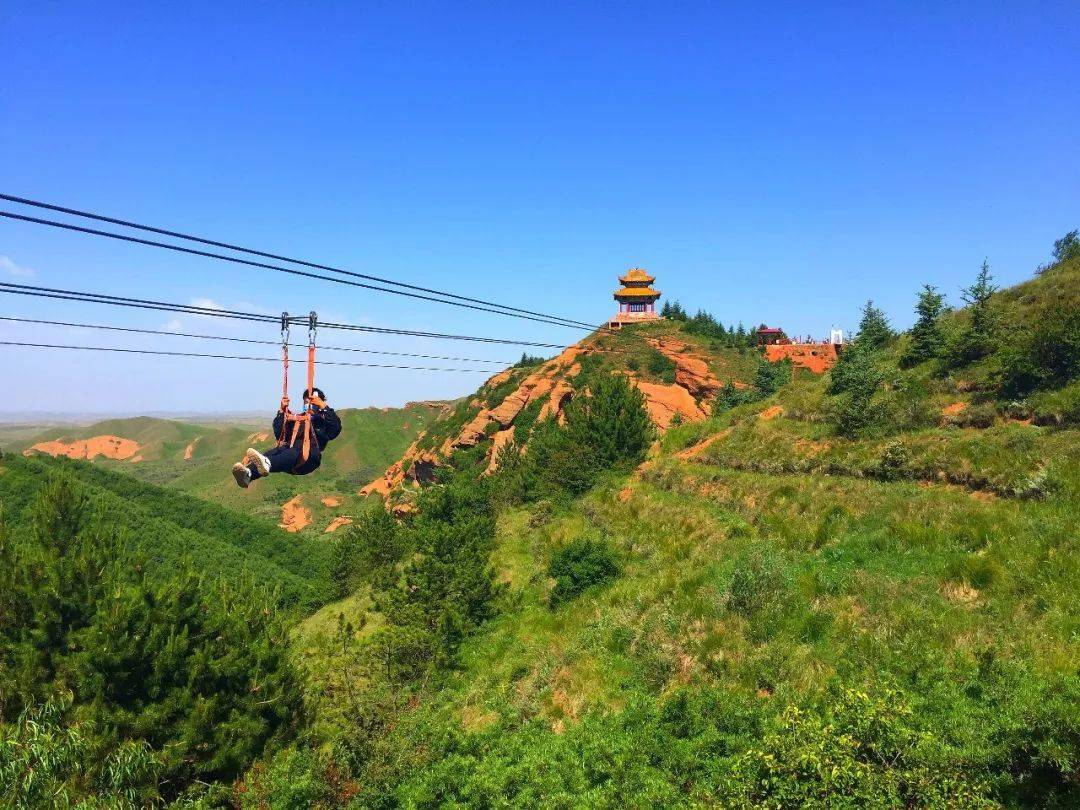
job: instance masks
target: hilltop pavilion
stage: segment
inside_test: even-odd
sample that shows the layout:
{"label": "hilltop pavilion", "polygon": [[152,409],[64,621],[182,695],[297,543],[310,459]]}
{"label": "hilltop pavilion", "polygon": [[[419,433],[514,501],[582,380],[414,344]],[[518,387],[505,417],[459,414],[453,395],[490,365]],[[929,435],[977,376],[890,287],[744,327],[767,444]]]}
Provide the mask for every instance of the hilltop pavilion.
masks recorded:
{"label": "hilltop pavilion", "polygon": [[609,327],[618,328],[627,323],[633,323],[660,319],[655,308],[655,303],[662,294],[650,286],[656,279],[641,268],[632,268],[625,275],[618,277],[622,287],[614,292],[614,297],[619,305],[618,313],[609,320]]}

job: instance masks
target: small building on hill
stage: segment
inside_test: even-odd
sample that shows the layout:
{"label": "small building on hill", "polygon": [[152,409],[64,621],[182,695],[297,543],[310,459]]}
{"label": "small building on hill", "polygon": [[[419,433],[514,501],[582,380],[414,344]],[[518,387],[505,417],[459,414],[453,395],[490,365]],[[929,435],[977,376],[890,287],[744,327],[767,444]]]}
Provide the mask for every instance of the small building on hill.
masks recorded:
{"label": "small building on hill", "polygon": [[785,343],[790,343],[783,330],[777,327],[770,327],[762,325],[757,332],[759,346],[764,346]]}
{"label": "small building on hill", "polygon": [[823,374],[836,363],[842,348],[842,331],[834,329],[828,341],[814,341],[809,338],[800,338],[795,341],[789,340],[781,329],[772,327],[762,327],[758,332],[758,344],[763,349],[766,359],[771,362],[779,362],[786,359],[790,359],[795,367],[805,368],[815,374]]}
{"label": "small building on hill", "polygon": [[651,286],[656,280],[642,268],[633,268],[619,278],[622,287],[614,292],[614,297],[619,306],[618,313],[609,320],[609,327],[616,329],[627,323],[635,323],[660,319],[654,304],[662,294]]}

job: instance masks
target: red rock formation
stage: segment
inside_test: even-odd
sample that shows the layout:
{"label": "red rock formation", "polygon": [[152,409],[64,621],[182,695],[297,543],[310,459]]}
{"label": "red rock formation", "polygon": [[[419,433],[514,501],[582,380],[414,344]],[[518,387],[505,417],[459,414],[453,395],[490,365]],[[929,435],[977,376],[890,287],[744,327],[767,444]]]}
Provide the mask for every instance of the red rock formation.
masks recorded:
{"label": "red rock formation", "polygon": [[488,465],[484,473],[490,475],[497,469],[498,463],[498,459],[501,449],[513,439],[514,430],[512,427],[495,433],[492,439],[492,444],[488,458]]}
{"label": "red rock formation", "polygon": [[653,422],[662,430],[667,429],[675,415],[679,414],[684,422],[697,422],[707,418],[707,414],[687,389],[678,384],[667,385],[650,383],[634,379],[635,384],[646,398],[646,407]]}
{"label": "red rock formation", "polygon": [[288,532],[295,533],[300,531],[311,523],[311,512],[302,504],[302,495],[297,495],[282,505],[282,517],[279,526]]}
{"label": "red rock formation", "polygon": [[38,452],[53,456],[64,456],[75,459],[91,460],[99,456],[115,460],[141,460],[141,456],[137,456],[141,448],[136,441],[109,435],[103,435],[84,440],[75,440],[70,442],[54,441],[37,443],[24,451],[23,455],[28,456]]}
{"label": "red rock formation", "polygon": [[573,397],[573,386],[565,379],[561,379],[556,382],[551,391],[548,400],[541,409],[538,418],[540,420],[555,416],[563,422],[563,411],[567,402]]}
{"label": "red rock formation", "polygon": [[353,522],[351,518],[346,516],[336,516],[325,529],[323,533],[332,533],[343,526],[349,525]]}
{"label": "red rock formation", "polygon": [[816,343],[812,344],[775,344],[765,346],[766,359],[772,362],[778,362],[784,359],[790,359],[795,366],[805,368],[816,374],[823,374],[834,365],[838,358],[836,346],[830,343]]}
{"label": "red rock formation", "polygon": [[675,382],[688,390],[695,399],[711,399],[721,387],[721,383],[711,371],[705,358],[686,351],[687,343],[672,339],[649,339],[648,343],[672,361],[676,367]]}

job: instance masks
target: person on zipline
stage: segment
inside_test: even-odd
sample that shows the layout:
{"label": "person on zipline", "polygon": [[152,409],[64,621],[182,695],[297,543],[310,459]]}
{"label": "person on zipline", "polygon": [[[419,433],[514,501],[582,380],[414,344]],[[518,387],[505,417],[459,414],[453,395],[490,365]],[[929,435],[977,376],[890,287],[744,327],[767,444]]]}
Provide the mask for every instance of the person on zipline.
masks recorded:
{"label": "person on zipline", "polygon": [[[253,448],[247,450],[244,461],[236,463],[231,470],[239,487],[246,488],[254,480],[272,473],[286,472],[296,475],[305,475],[314,471],[320,466],[322,453],[328,442],[338,437],[341,431],[341,421],[335,411],[327,405],[324,392],[317,387],[305,391],[303,396],[310,427],[311,435],[306,443],[303,433],[308,429],[307,420],[296,420],[291,414],[287,417],[288,400],[283,397],[280,408],[273,422],[273,433],[278,439],[277,445],[264,454]],[[305,443],[307,447],[307,458],[303,458]]]}

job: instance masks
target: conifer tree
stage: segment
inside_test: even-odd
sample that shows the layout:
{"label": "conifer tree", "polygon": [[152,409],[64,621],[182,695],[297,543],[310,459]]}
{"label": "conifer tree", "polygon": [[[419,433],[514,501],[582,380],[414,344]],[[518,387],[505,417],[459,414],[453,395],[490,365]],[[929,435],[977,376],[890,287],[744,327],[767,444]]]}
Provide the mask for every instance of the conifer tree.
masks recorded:
{"label": "conifer tree", "polygon": [[988,261],[984,260],[976,280],[972,285],[962,290],[962,299],[970,307],[971,321],[971,331],[976,334],[985,337],[989,335],[991,325],[990,320],[989,305],[990,297],[999,289],[993,284]]}
{"label": "conifer tree", "polygon": [[902,359],[903,365],[910,367],[940,355],[943,345],[943,338],[937,321],[945,311],[944,296],[928,283],[919,294],[916,308],[917,320],[910,333],[911,342]]}
{"label": "conifer tree", "polygon": [[968,321],[966,327],[959,335],[950,349],[950,358],[953,365],[962,366],[985,357],[993,350],[994,325],[990,305],[992,296],[999,289],[993,284],[988,261],[984,260],[975,282],[961,291],[962,299],[968,306]]}
{"label": "conifer tree", "polygon": [[1066,234],[1061,239],[1055,240],[1054,245],[1053,254],[1055,262],[1061,262],[1080,257],[1080,231],[1074,229]]}
{"label": "conifer tree", "polygon": [[654,428],[646,410],[643,394],[622,375],[608,374],[597,378],[590,386],[590,396],[575,397],[566,410],[566,429],[572,444],[592,457],[596,464],[605,468],[622,464],[635,465],[643,460],[646,450],[654,435]]}
{"label": "conifer tree", "polygon": [[879,308],[875,307],[872,300],[868,300],[863,308],[856,340],[861,341],[864,346],[874,349],[881,348],[893,338],[894,334],[883,311]]}

